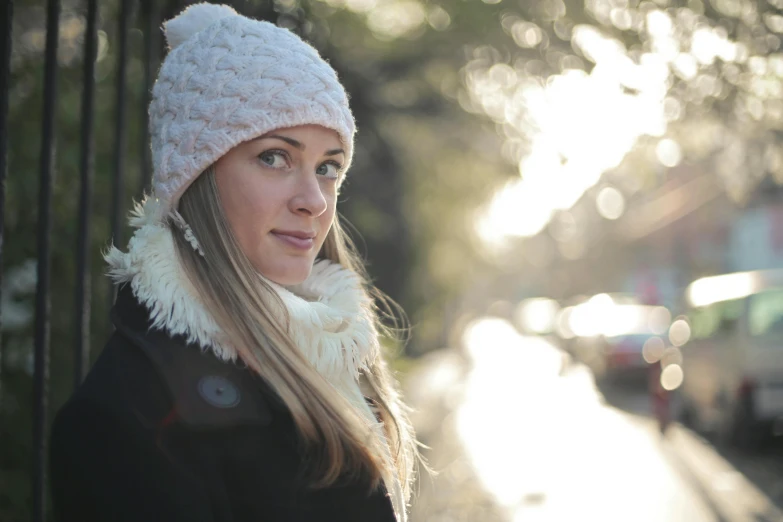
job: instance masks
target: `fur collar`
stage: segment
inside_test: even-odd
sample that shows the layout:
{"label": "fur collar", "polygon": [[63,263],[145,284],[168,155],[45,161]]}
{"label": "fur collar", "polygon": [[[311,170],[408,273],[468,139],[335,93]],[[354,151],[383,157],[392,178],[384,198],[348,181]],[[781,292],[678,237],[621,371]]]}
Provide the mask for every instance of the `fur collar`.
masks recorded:
{"label": "fur collar", "polygon": [[[353,272],[327,260],[316,261],[309,278],[300,285],[285,287],[259,276],[276,291],[285,310],[273,305],[271,312],[282,322],[289,314],[288,332],[294,342],[319,372],[330,380],[356,379],[379,354],[379,345],[370,310],[371,300],[363,290],[359,279]],[[105,257],[109,267],[109,275],[116,284],[129,283],[135,296],[149,311],[153,326],[174,335],[184,335],[187,340],[213,352],[222,360],[236,360],[238,354],[228,343],[216,322],[197,296],[196,291],[182,268],[177,255],[171,230],[160,216],[160,207],[155,199],[149,198],[136,206],[129,222],[136,230],[128,245],[128,252],[124,253],[112,245]]]}
{"label": "fur collar", "polygon": [[[359,386],[359,373],[370,366],[380,354],[378,336],[373,323],[371,309],[372,303],[356,273],[325,259],[316,262],[308,279],[299,285],[284,287],[259,276],[272,287],[280,298],[281,307],[273,303],[270,311],[282,324],[288,315],[288,332],[295,344],[316,369],[361,413],[378,437],[385,441],[384,431],[367,404]],[[183,335],[186,340],[214,353],[222,361],[236,361],[238,356],[213,318],[201,301],[179,262],[171,230],[166,223],[163,206],[154,198],[149,197],[135,206],[128,223],[136,229],[128,244],[128,252],[124,253],[112,245],[104,257],[109,266],[108,274],[116,284],[129,283],[134,296],[148,310],[152,326],[173,335]],[[406,521],[405,495],[397,477],[385,476],[385,481],[399,521]],[[388,444],[384,444],[385,458],[391,460]]]}

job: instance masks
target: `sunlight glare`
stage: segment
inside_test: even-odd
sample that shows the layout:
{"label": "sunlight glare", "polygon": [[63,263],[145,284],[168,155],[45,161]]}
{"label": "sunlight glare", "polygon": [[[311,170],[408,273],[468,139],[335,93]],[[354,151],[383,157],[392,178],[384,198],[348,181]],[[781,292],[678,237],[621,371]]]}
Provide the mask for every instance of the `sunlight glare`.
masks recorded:
{"label": "sunlight glare", "polygon": [[[552,437],[557,433],[565,434],[567,430],[552,431],[559,416],[558,408],[553,407],[552,400],[557,401],[561,394],[557,387],[562,358],[561,351],[540,337],[528,337],[518,334],[511,323],[502,319],[484,317],[474,321],[466,329],[463,336],[463,344],[473,363],[466,385],[463,402],[456,413],[457,428],[472,464],[483,485],[503,505],[512,506],[520,502],[525,493],[539,484],[553,479],[547,471],[547,463],[551,457],[540,448],[552,446]],[[508,410],[505,398],[514,397],[513,414]],[[532,418],[540,419],[535,426],[525,421]],[[535,400],[543,395],[549,397],[548,401]]]}
{"label": "sunlight glare", "polygon": [[688,299],[693,306],[700,307],[721,301],[745,297],[751,294],[755,289],[755,282],[752,274],[744,272],[703,278],[692,283],[688,288]]}
{"label": "sunlight glare", "polygon": [[[636,518],[641,522],[668,520],[668,500],[676,494],[676,487],[669,487],[670,475],[654,446],[657,442],[643,429],[629,429],[626,416],[603,406],[592,373],[580,364],[561,375],[562,352],[542,338],[516,335],[511,324],[496,318],[480,318],[467,327],[463,340],[473,362],[465,383],[463,399],[454,416],[457,432],[471,466],[482,486],[508,514],[507,520],[557,521],[583,519],[585,513],[601,513],[601,520],[624,520],[645,501],[655,497],[650,493],[653,488],[664,488],[660,493],[662,500]],[[611,502],[606,501],[606,485],[611,475],[634,478],[612,482]],[[597,296],[593,304],[606,305],[608,296]],[[675,372],[670,369],[666,375],[668,385]]]}
{"label": "sunlight glare", "polygon": [[[591,72],[573,69],[551,76],[543,84],[521,78],[507,65],[496,65],[484,70],[477,68],[469,70],[467,81],[472,94],[485,112],[495,120],[513,126],[530,141],[529,154],[518,163],[522,181],[509,183],[497,192],[475,222],[475,230],[486,244],[502,245],[505,238],[533,236],[542,231],[557,210],[568,210],[592,187],[599,182],[604,172],[616,168],[642,135],[660,136],[664,133],[670,117],[664,107],[670,73],[666,61],[654,53],[645,53],[637,65],[629,58],[623,45],[594,27],[580,24],[574,28],[573,44],[589,59],[596,63]],[[615,205],[608,215],[617,215],[619,206]]]}
{"label": "sunlight glare", "polygon": [[515,313],[515,318],[518,324],[526,331],[531,333],[542,334],[549,333],[554,329],[559,309],[558,302],[547,298],[532,298],[521,301],[517,307]]}

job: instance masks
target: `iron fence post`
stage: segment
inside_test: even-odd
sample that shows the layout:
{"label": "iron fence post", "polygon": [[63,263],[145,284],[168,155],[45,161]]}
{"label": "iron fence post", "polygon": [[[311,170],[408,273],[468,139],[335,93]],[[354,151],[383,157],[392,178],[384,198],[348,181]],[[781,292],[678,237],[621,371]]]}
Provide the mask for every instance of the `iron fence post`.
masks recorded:
{"label": "iron fence post", "polygon": [[59,0],[48,0],[47,11],[42,133],[41,138],[39,201],[37,235],[37,281],[35,305],[34,390],[33,423],[33,522],[44,522],[45,506],[46,450],[46,427],[48,399],[50,307],[50,242],[52,189],[56,140],[54,122],[56,109],[55,104],[57,92],[57,53],[59,33],[59,21],[60,5]]}

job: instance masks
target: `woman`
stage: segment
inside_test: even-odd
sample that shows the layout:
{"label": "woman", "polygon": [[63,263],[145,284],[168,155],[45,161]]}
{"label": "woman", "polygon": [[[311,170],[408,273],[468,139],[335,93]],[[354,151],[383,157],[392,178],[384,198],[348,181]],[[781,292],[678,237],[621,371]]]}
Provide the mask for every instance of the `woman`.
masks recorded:
{"label": "woman", "polygon": [[417,443],[381,353],[378,337],[379,322],[359,260],[349,247],[334,213],[338,190],[351,161],[355,129],[346,94],[332,69],[315,50],[288,30],[241,16],[229,7],[198,3],[164,25],[170,52],[160,68],[149,111],[154,170],[153,194],[136,207],[129,221],[136,229],[125,254],[112,246],[106,257],[119,294],[112,315],[116,329],[87,378],[54,421],[51,442],[51,486],[55,516],[59,521],[230,521],[235,522],[404,521]]}

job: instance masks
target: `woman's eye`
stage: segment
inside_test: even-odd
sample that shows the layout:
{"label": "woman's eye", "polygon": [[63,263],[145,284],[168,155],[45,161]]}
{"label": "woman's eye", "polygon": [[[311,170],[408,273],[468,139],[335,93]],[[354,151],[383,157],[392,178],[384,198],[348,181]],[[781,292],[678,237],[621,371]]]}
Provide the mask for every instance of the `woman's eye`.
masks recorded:
{"label": "woman's eye", "polygon": [[341,166],[333,162],[327,162],[318,167],[317,174],[324,176],[331,179],[336,179],[339,177],[339,173]]}
{"label": "woman's eye", "polygon": [[[278,168],[285,166],[285,154],[279,151],[266,151],[259,155],[259,159],[266,165],[271,167]],[[280,159],[282,161],[277,161],[276,159]]]}

